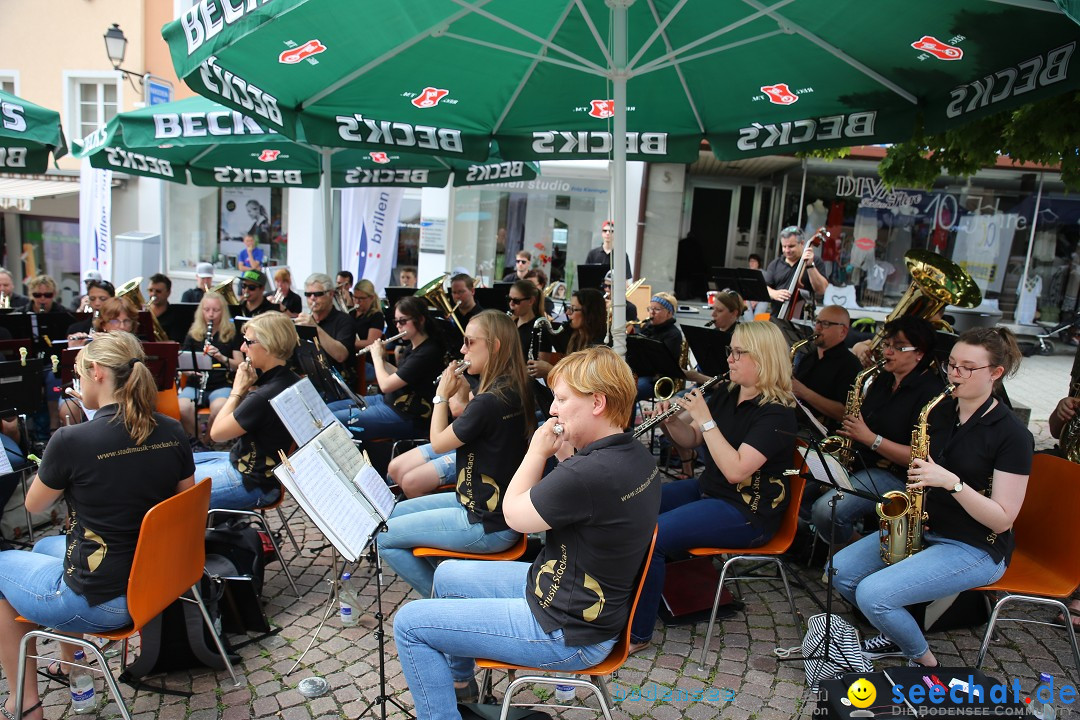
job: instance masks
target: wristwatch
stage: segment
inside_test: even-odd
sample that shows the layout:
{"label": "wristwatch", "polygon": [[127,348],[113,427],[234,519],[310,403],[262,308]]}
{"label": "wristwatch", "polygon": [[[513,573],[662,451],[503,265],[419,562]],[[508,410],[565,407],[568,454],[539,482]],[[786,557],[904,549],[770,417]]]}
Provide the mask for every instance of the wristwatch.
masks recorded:
{"label": "wristwatch", "polygon": [[716,428],[716,423],[714,420],[710,420],[705,422],[700,425],[700,429],[703,434],[708,431]]}
{"label": "wristwatch", "polygon": [[448,400],[437,394],[432,399],[433,406],[438,404],[447,402]]}
{"label": "wristwatch", "polygon": [[963,481],[959,481],[950,489],[950,493],[955,494],[959,493],[963,489],[964,485]]}

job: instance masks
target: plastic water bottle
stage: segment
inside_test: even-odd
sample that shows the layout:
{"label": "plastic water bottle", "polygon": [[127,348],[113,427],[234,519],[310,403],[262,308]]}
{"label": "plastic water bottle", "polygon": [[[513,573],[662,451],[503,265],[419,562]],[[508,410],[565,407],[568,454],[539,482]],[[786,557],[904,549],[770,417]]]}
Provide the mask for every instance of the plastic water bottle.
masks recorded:
{"label": "plastic water bottle", "polygon": [[339,591],[339,595],[340,617],[342,626],[349,627],[356,626],[359,621],[359,600],[356,591],[352,586],[351,577],[351,573],[345,572],[342,576]]}
{"label": "plastic water bottle", "polygon": [[[574,685],[564,684],[556,684],[555,689],[555,698],[557,702],[564,703],[570,702],[574,700],[576,692],[576,688]],[[569,675],[561,674],[557,677],[573,677]]]}
{"label": "plastic water bottle", "polygon": [[[72,666],[69,675],[69,683],[72,702],[72,711],[77,714],[91,714],[97,711],[97,700],[94,679],[90,672],[82,667]],[[83,650],[76,650],[74,657],[76,663],[85,664],[85,658]]]}
{"label": "plastic water bottle", "polygon": [[1033,716],[1041,720],[1055,720],[1056,716],[1056,710],[1052,704],[1053,696],[1053,676],[1046,673],[1040,673],[1039,677],[1040,685],[1048,685],[1048,697],[1047,701],[1039,701],[1036,693],[1035,696],[1035,706],[1032,711]]}

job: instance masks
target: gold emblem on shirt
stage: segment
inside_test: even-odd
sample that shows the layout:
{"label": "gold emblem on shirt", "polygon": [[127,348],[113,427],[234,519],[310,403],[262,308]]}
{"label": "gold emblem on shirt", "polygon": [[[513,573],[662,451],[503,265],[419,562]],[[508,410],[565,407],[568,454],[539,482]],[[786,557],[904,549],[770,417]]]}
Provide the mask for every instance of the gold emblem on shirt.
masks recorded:
{"label": "gold emblem on shirt", "polygon": [[93,552],[87,556],[87,565],[89,570],[94,573],[103,561],[107,553],[107,545],[102,538],[91,530],[86,530],[84,534],[84,540],[98,544],[98,548]]}
{"label": "gold emblem on shirt", "polygon": [[597,602],[584,609],[582,617],[587,622],[592,622],[596,620],[602,612],[605,602],[605,596],[601,587],[597,581],[585,572],[583,585],[585,589],[593,592],[598,598]]}

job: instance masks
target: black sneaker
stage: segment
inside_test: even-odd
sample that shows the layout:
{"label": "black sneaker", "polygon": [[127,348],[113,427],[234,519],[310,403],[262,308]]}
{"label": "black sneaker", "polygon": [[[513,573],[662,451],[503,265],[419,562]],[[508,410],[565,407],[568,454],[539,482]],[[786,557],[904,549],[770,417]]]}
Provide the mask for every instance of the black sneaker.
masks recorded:
{"label": "black sneaker", "polygon": [[862,650],[865,657],[874,660],[887,657],[901,657],[905,655],[898,646],[884,635],[884,634],[880,634],[862,642]]}
{"label": "black sneaker", "polygon": [[474,703],[478,702],[479,689],[475,677],[469,679],[469,684],[463,688],[455,688],[456,701],[459,703]]}

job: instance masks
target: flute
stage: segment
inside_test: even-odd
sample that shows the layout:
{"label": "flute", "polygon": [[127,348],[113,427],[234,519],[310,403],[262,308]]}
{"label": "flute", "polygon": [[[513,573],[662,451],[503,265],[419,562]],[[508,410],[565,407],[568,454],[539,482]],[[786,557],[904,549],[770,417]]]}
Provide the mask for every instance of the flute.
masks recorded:
{"label": "flute", "polygon": [[[385,339],[376,340],[376,342],[382,342],[384,345],[395,341],[405,336],[406,332],[403,331],[392,337]],[[370,353],[373,344],[368,346],[367,346],[356,352],[356,356],[362,356]]]}
{"label": "flute", "polygon": [[[467,360],[457,361],[458,365],[454,370],[454,376],[460,378],[471,364],[471,362]],[[438,385],[442,378],[442,373],[433,381],[432,385]]]}
{"label": "flute", "polygon": [[[680,412],[683,408],[678,405],[673,403],[668,409],[646,420],[637,427],[632,434],[635,439],[668,418]],[[724,374],[710,378],[699,386],[702,393],[716,383],[726,381],[731,373],[724,373]]]}

